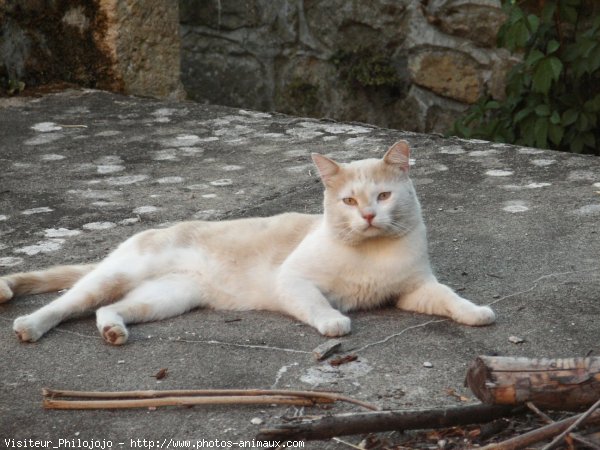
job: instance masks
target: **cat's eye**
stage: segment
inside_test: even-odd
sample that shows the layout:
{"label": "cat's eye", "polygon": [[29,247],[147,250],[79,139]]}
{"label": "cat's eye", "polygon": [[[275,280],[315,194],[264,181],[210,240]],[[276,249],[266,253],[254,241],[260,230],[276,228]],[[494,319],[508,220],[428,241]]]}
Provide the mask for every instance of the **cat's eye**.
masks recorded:
{"label": "cat's eye", "polygon": [[391,195],[391,192],[381,192],[378,196],[378,201],[381,201],[389,199]]}
{"label": "cat's eye", "polygon": [[355,206],[357,205],[357,201],[356,199],[351,197],[346,197],[348,198],[343,198],[343,202],[347,205],[351,206]]}

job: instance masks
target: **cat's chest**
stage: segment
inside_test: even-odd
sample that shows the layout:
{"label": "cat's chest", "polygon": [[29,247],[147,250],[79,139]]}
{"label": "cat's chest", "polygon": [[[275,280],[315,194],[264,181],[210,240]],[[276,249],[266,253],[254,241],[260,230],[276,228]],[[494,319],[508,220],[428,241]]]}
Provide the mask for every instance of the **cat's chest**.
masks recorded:
{"label": "cat's chest", "polygon": [[364,250],[352,248],[334,251],[317,264],[318,270],[313,273],[317,285],[334,306],[342,310],[348,310],[376,306],[400,294],[415,276],[415,272],[421,271],[425,262],[420,250],[410,243],[399,243],[383,247]]}

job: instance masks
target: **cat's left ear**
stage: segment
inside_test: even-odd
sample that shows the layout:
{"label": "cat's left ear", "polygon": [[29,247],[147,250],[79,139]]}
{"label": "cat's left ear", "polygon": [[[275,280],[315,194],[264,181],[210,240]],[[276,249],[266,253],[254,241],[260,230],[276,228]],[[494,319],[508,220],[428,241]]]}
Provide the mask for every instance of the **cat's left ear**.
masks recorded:
{"label": "cat's left ear", "polygon": [[408,173],[409,169],[409,164],[410,150],[408,142],[404,140],[401,140],[392,145],[388,150],[384,156],[383,161],[387,164],[395,166],[400,168],[403,172]]}
{"label": "cat's left ear", "polygon": [[318,170],[320,176],[324,184],[327,185],[333,176],[335,176],[340,171],[340,166],[334,161],[320,154],[316,153],[312,153],[311,156],[314,163]]}

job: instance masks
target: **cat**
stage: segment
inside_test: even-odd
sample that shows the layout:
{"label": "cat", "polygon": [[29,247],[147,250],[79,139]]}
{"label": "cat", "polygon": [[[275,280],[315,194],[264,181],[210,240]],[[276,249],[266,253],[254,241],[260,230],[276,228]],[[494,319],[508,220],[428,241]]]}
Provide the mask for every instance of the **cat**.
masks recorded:
{"label": "cat", "polygon": [[98,264],[53,267],[49,270],[0,276],[0,303],[19,295],[43,293],[71,288],[58,298],[34,312],[16,319],[13,328],[21,342],[33,342],[66,319],[96,309],[97,328],[106,342],[115,345],[124,344],[128,338],[127,324],[156,320],[178,315],[197,307],[231,310],[269,310],[287,314],[317,329],[322,335],[334,337],[351,333],[351,322],[345,312],[393,303],[400,309],[448,317],[460,323],[475,326],[487,325],[495,321],[495,314],[488,306],[476,306],[436,280],[429,263],[426,233],[421,211],[409,173],[409,144],[401,140],[389,148],[382,159],[367,159],[344,164],[314,152],[312,158],[324,186],[324,215],[287,213],[265,218],[248,218],[217,222],[197,221],[182,222],[169,228],[143,231],[128,239]]}

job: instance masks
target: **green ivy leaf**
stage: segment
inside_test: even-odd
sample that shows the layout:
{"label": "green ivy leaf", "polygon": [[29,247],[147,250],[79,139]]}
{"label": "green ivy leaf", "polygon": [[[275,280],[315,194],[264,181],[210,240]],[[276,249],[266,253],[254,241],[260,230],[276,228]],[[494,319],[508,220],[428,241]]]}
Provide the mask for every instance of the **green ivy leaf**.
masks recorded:
{"label": "green ivy leaf", "polygon": [[545,57],[544,53],[534,48],[528,56],[525,61],[526,66],[531,67],[532,67],[539,61]]}
{"label": "green ivy leaf", "polygon": [[527,22],[529,26],[529,30],[531,34],[535,34],[538,30],[540,21],[538,17],[533,14],[531,14],[527,16]]}
{"label": "green ivy leaf", "polygon": [[551,40],[550,40],[547,46],[546,52],[547,54],[551,54],[553,53],[560,47],[560,43],[557,41],[553,39]]}
{"label": "green ivy leaf", "polygon": [[561,60],[554,56],[548,58],[548,64],[552,72],[553,78],[556,82],[559,78],[563,68],[563,64]]}
{"label": "green ivy leaf", "polygon": [[559,113],[555,110],[552,114],[550,118],[550,122],[555,125],[559,125],[560,123],[560,117]]}
{"label": "green ivy leaf", "polygon": [[564,128],[556,124],[552,123],[549,126],[548,131],[548,135],[551,141],[554,145],[558,147],[560,144],[564,134]]}
{"label": "green ivy leaf", "polygon": [[532,79],[532,88],[534,92],[540,93],[545,95],[549,92],[550,88],[553,78],[553,73],[548,58],[540,60],[535,69]]}
{"label": "green ivy leaf", "polygon": [[576,110],[572,109],[568,109],[563,113],[562,118],[562,123],[563,127],[566,127],[574,123],[577,119],[579,114]]}
{"label": "green ivy leaf", "polygon": [[532,108],[527,108],[523,109],[516,113],[512,122],[516,124],[520,122],[528,116],[529,116],[532,111]]}

